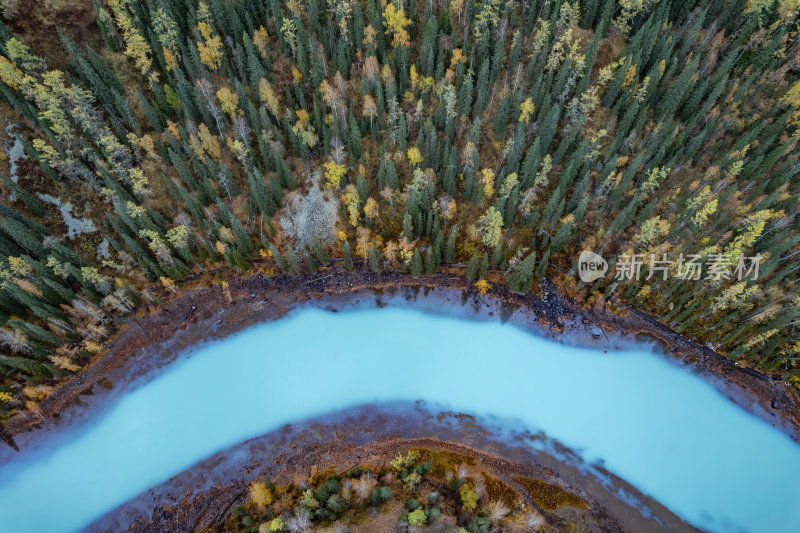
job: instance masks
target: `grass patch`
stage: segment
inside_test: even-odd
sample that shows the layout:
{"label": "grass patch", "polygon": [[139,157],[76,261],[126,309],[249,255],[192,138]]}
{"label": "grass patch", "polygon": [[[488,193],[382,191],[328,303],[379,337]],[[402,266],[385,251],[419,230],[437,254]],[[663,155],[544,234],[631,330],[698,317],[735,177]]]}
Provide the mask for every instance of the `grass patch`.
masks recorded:
{"label": "grass patch", "polygon": [[587,508],[588,506],[584,500],[577,496],[555,485],[549,484],[541,480],[537,479],[519,476],[514,476],[514,481],[520,483],[532,498],[535,504],[541,508],[547,510],[556,510],[565,506],[571,506],[581,508]]}

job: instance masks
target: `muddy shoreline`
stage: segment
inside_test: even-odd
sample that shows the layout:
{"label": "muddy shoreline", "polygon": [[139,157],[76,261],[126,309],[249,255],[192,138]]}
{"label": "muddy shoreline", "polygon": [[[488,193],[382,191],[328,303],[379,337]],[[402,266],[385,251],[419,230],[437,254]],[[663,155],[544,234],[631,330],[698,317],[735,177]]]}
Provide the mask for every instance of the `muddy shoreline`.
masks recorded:
{"label": "muddy shoreline", "polygon": [[[41,417],[30,413],[16,416],[5,424],[5,433],[13,437],[20,449],[39,439],[34,434],[54,430],[66,421],[85,418],[88,410],[102,412],[104,403],[135,381],[168,364],[199,343],[220,339],[255,324],[276,319],[307,304],[334,311],[368,305],[410,305],[432,312],[462,315],[466,318],[482,320],[507,320],[520,327],[563,343],[617,350],[643,341],[650,342],[669,360],[686,365],[738,405],[776,427],[800,444],[800,406],[784,384],[759,377],[670,330],[642,312],[628,312],[624,317],[597,307],[587,311],[571,303],[549,283],[542,284],[540,294],[517,295],[495,285],[485,296],[479,295],[472,284],[457,274],[442,273],[414,278],[404,273],[389,272],[377,274],[362,268],[351,273],[334,266],[315,274],[294,278],[265,276],[260,274],[230,279],[228,296],[220,285],[189,290],[161,307],[159,312],[142,317],[115,338],[109,351],[85,371],[85,377],[75,376],[39,405]],[[0,461],[8,460],[6,451],[14,452],[4,445]]]}

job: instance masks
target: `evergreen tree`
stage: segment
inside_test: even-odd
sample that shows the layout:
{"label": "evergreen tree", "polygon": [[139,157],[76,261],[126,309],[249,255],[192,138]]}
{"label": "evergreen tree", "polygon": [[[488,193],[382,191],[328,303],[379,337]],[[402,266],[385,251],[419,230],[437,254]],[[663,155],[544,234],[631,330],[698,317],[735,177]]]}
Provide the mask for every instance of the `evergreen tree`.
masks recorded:
{"label": "evergreen tree", "polygon": [[349,271],[353,271],[354,267],[351,249],[348,241],[345,241],[343,245],[343,260],[345,267]]}
{"label": "evergreen tree", "polygon": [[420,254],[416,248],[413,253],[412,259],[409,268],[412,277],[417,278],[421,276],[423,272],[423,263]]}
{"label": "evergreen tree", "polygon": [[534,271],[536,264],[536,256],[535,252],[531,252],[522,260],[518,262],[512,267],[508,280],[508,286],[511,291],[524,294],[530,292],[533,286],[534,278]]}
{"label": "evergreen tree", "polygon": [[465,275],[466,279],[470,281],[475,280],[478,276],[480,265],[480,255],[478,252],[474,252],[469,261],[466,268]]}
{"label": "evergreen tree", "polygon": [[383,272],[383,259],[379,250],[374,245],[370,245],[369,252],[369,265],[372,271],[376,273],[380,273]]}
{"label": "evergreen tree", "polygon": [[286,260],[288,272],[290,276],[295,277],[299,276],[301,272],[301,267],[297,258],[294,250],[291,245],[290,245],[287,251],[286,256]]}
{"label": "evergreen tree", "polygon": [[330,259],[326,251],[324,246],[318,237],[314,236],[312,240],[312,246],[316,257],[319,261],[321,265],[326,267],[330,265]]}

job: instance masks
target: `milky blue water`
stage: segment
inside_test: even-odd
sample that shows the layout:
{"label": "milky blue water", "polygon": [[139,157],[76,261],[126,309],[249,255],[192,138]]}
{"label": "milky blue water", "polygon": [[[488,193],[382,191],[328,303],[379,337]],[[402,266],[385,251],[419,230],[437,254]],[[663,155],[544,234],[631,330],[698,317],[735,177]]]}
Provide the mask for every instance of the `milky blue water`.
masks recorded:
{"label": "milky blue water", "polygon": [[532,430],[541,430],[577,452],[588,461],[602,460],[606,467],[693,524],[715,531],[800,532],[800,447],[777,430],[733,404],[704,381],[647,350],[616,352],[569,347],[496,322],[477,322],[432,315],[409,309],[385,308],[332,313],[311,308],[202,347],[118,400],[108,413],[39,453],[19,456],[0,469],[0,530],[12,533],[75,532],[113,508],[219,450],[295,421],[367,402],[425,399],[464,412],[513,419]]}

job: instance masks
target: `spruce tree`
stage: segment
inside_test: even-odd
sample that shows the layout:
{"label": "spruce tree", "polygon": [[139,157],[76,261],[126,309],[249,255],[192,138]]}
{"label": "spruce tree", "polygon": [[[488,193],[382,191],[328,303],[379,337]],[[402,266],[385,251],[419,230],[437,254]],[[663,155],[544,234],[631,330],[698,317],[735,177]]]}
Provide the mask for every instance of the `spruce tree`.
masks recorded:
{"label": "spruce tree", "polygon": [[319,261],[321,265],[326,267],[330,265],[330,259],[326,250],[324,246],[318,237],[314,236],[312,240],[312,246],[314,253],[316,257]]}
{"label": "spruce tree", "polygon": [[343,261],[344,265],[347,270],[352,272],[354,270],[354,266],[353,261],[351,249],[349,241],[345,241],[343,245]]}
{"label": "spruce tree", "polygon": [[288,266],[286,261],[281,254],[279,250],[273,243],[269,243],[269,249],[274,262],[280,271],[284,272],[288,272]]}
{"label": "spruce tree", "polygon": [[423,263],[420,254],[416,248],[413,253],[412,259],[409,268],[412,277],[417,278],[421,276],[423,272]]}
{"label": "spruce tree", "polygon": [[471,281],[477,278],[478,276],[480,265],[480,257],[478,252],[474,252],[469,261],[466,268],[465,276],[467,280]]}
{"label": "spruce tree", "polygon": [[530,292],[533,286],[534,278],[534,271],[536,264],[536,252],[531,252],[522,260],[515,264],[511,270],[508,280],[508,287],[512,292],[516,292],[524,294]]}
{"label": "spruce tree", "polygon": [[290,244],[286,254],[286,260],[288,272],[290,276],[295,277],[299,276],[301,273],[301,267],[294,250]]}
{"label": "spruce tree", "polygon": [[455,259],[457,232],[455,228],[450,234],[447,240],[444,253],[444,263],[453,263]]}
{"label": "spruce tree", "polygon": [[374,245],[370,245],[368,254],[369,260],[369,265],[372,271],[376,273],[380,273],[383,272],[383,259],[379,250]]}

